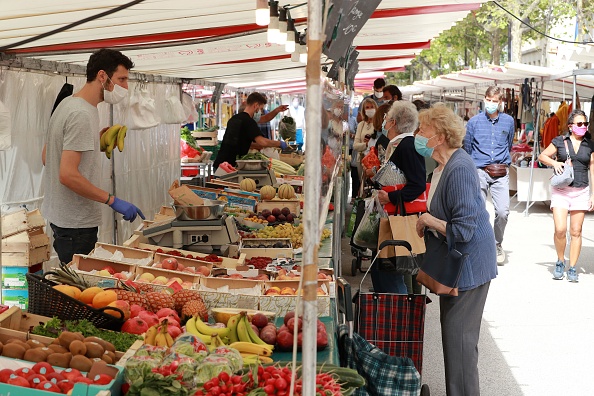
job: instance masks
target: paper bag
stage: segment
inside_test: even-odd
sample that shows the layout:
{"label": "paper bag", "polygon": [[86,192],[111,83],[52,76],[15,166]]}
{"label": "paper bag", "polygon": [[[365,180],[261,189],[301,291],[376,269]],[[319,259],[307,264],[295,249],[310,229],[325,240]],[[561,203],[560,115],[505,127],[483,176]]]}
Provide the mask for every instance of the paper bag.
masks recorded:
{"label": "paper bag", "polygon": [[[395,239],[392,234],[392,230],[390,224],[389,218],[381,218],[380,221],[378,241],[378,245],[382,243],[383,241],[387,240],[391,240]],[[391,258],[396,256],[396,251],[394,246],[389,246],[384,248],[379,252],[378,259],[386,259]],[[401,249],[405,248],[399,247]]]}
{"label": "paper bag", "polygon": [[186,185],[179,186],[177,179],[171,186],[169,190],[169,194],[174,200],[174,205],[191,206],[204,206],[204,200],[195,193]]}
{"label": "paper bag", "polygon": [[[426,251],[424,239],[418,236],[416,232],[416,224],[419,216],[414,215],[410,215],[408,216],[389,216],[389,220],[392,233],[392,239],[399,240],[404,240],[410,243],[413,254],[422,254]],[[410,254],[406,248],[402,247],[396,247],[395,256],[406,256]]]}

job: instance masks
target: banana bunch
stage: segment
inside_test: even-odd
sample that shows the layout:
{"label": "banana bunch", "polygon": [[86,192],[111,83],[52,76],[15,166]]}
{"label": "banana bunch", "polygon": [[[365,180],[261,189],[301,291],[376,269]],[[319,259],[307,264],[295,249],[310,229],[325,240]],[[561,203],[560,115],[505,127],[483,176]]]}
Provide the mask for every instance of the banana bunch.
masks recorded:
{"label": "banana bunch", "polygon": [[173,345],[174,341],[167,331],[167,325],[165,320],[162,324],[154,325],[149,328],[145,334],[144,340],[144,344],[157,346],[164,347],[170,347]]}
{"label": "banana bunch", "polygon": [[186,321],[186,331],[194,335],[207,345],[216,347],[226,345],[229,341],[228,334],[230,329],[226,328],[215,328],[209,326],[198,317],[194,316]]}
{"label": "banana bunch", "polygon": [[101,135],[100,142],[100,147],[101,151],[105,153],[108,159],[112,159],[111,158],[112,153],[117,144],[118,151],[122,152],[124,148],[124,142],[126,135],[127,131],[127,127],[117,124],[110,128]]}
{"label": "banana bunch", "polygon": [[243,353],[239,353],[242,357],[243,362],[244,366],[247,366],[257,364],[271,364],[274,362],[272,358],[265,356],[261,356],[253,354]]}
{"label": "banana bunch", "polygon": [[230,318],[227,327],[230,331],[229,338],[231,342],[228,346],[237,350],[242,353],[259,357],[271,357],[274,346],[266,343],[255,333],[251,325],[245,312],[243,312]]}

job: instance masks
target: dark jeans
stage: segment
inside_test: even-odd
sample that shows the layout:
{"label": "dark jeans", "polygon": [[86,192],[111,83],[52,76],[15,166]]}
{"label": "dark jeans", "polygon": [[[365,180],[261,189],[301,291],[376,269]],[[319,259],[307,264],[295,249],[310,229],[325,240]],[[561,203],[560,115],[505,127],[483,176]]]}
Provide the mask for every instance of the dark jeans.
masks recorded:
{"label": "dark jeans", "polygon": [[357,198],[359,194],[360,184],[360,179],[357,167],[350,166],[351,172],[351,179],[352,183],[351,184],[352,198]]}
{"label": "dark jeans", "polygon": [[53,231],[53,237],[54,239],[53,246],[58,255],[61,263],[70,263],[74,254],[88,254],[93,250],[98,239],[98,227],[88,228],[62,228],[50,223],[50,225]]}

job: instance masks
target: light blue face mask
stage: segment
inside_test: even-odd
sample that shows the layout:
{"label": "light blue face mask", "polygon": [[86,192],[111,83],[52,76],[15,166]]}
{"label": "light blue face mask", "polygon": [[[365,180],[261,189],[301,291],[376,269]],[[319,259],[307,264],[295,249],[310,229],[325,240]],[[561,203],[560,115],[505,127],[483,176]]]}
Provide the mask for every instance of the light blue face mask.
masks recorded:
{"label": "light blue face mask", "polygon": [[260,110],[258,110],[258,111],[254,113],[253,117],[254,121],[258,122],[259,121],[262,114]]}
{"label": "light blue face mask", "polygon": [[384,119],[382,123],[381,135],[382,133],[385,136],[387,136],[388,132],[385,128],[385,127],[387,120]]}
{"label": "light blue face mask", "polygon": [[486,101],[484,102],[485,106],[485,111],[489,114],[493,114],[497,111],[499,107],[499,103],[495,103]]}
{"label": "light blue face mask", "polygon": [[427,147],[427,145],[428,141],[437,135],[432,136],[431,138],[427,138],[423,136],[419,135],[416,135],[414,145],[415,145],[415,149],[421,156],[426,157],[431,157],[434,151],[434,148],[431,148]]}

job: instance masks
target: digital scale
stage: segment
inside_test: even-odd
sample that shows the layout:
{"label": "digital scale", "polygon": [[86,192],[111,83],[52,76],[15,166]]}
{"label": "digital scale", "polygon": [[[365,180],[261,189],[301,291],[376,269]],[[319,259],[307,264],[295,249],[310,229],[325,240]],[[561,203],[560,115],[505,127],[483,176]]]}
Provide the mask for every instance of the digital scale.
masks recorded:
{"label": "digital scale", "polygon": [[201,251],[205,247],[210,247],[214,251],[220,251],[222,246],[236,243],[239,239],[239,234],[233,217],[225,215],[218,219],[204,220],[195,220],[185,221],[174,219],[156,224],[143,230],[142,233],[149,241],[149,243],[160,246],[186,250]]}
{"label": "digital scale", "polygon": [[220,180],[236,183],[240,183],[243,179],[250,178],[254,180],[256,184],[257,188],[267,185],[272,186],[276,188],[278,186],[274,170],[270,169],[263,169],[259,170],[238,170],[238,171],[219,176]]}

